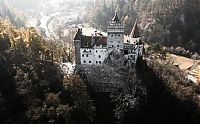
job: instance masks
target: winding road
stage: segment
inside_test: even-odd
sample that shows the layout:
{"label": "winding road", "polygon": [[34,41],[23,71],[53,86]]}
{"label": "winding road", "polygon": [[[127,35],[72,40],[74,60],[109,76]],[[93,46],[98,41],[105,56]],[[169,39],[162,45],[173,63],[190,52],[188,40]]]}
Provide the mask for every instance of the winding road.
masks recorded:
{"label": "winding road", "polygon": [[[63,3],[63,5],[59,5],[57,1],[56,0],[53,2],[54,1],[48,2],[44,2],[46,1],[41,2],[40,7],[39,14],[38,11],[39,10],[36,10],[38,14],[31,17],[30,17],[28,25],[29,26],[35,27],[39,29],[40,30],[45,31],[45,35],[49,38],[54,39],[58,39],[59,37],[59,30],[66,30],[77,27],[78,24],[83,24],[83,15],[85,12],[86,4],[76,4],[71,7],[71,3]],[[39,22],[39,25],[36,23]]]}

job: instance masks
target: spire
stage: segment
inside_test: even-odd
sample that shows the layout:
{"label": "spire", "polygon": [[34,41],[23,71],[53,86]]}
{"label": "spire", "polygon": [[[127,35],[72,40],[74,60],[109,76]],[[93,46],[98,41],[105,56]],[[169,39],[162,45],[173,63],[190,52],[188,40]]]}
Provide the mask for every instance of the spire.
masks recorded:
{"label": "spire", "polygon": [[82,31],[83,30],[78,28],[78,30],[75,36],[74,40],[81,40]]}
{"label": "spire", "polygon": [[112,20],[112,21],[119,22],[120,21],[117,13],[116,13]]}
{"label": "spire", "polygon": [[137,25],[137,18],[135,22],[135,23],[131,32],[130,37],[133,38],[139,38],[140,37],[139,34],[139,29]]}

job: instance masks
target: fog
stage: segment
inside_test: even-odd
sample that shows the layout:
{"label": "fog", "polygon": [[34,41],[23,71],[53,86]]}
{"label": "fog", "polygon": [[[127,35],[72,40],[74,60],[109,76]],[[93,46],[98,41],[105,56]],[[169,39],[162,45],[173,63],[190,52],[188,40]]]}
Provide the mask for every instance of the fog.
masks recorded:
{"label": "fog", "polygon": [[31,9],[37,6],[39,2],[40,4],[41,0],[6,0],[14,6],[21,9]]}
{"label": "fog", "polygon": [[6,0],[14,6],[20,9],[26,10],[29,9],[33,9],[37,7],[39,7],[40,4],[46,2],[53,2],[59,4],[64,3],[68,3],[68,4],[76,2],[81,2],[88,1],[90,0]]}
{"label": "fog", "polygon": [[[12,13],[10,17],[15,19],[16,17],[22,19],[23,23],[24,23],[25,27],[35,27],[39,33],[45,37],[50,38],[58,39],[61,37],[66,36],[67,33],[69,33],[69,30],[76,30],[78,26],[79,27],[82,28],[86,25],[87,26],[87,30],[91,29],[88,25],[89,24],[85,24],[83,17],[87,13],[86,6],[88,5],[88,1],[94,1],[92,0],[0,0],[0,1],[4,1],[6,3],[4,6],[8,7],[11,13]],[[0,10],[0,14],[2,13],[7,14],[7,10],[1,11],[1,7]],[[15,22],[19,24],[19,21]]]}

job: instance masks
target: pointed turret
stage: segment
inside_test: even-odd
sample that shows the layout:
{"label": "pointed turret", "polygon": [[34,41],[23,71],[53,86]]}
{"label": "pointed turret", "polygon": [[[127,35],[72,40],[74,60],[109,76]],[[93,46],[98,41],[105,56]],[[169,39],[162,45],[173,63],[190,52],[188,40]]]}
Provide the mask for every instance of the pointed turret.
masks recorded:
{"label": "pointed turret", "polygon": [[74,40],[81,40],[82,30],[83,29],[78,29],[78,30],[74,38]]}
{"label": "pointed turret", "polygon": [[112,20],[112,21],[117,22],[119,22],[120,21],[117,13],[116,13]]}
{"label": "pointed turret", "polygon": [[139,29],[137,25],[137,18],[135,22],[135,23],[131,32],[130,35],[131,38],[139,38],[140,37],[139,34]]}

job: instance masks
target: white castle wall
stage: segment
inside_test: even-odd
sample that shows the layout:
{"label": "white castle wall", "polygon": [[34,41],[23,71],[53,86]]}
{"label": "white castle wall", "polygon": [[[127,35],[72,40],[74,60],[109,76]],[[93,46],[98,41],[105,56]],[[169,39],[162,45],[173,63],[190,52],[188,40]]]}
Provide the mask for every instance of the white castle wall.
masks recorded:
{"label": "white castle wall", "polygon": [[130,44],[137,44],[135,43],[139,42],[140,38],[129,38]]}
{"label": "white castle wall", "polygon": [[85,48],[81,48],[80,51],[81,60],[81,64],[85,64],[92,65],[93,63],[93,49]]}
{"label": "white castle wall", "polygon": [[105,48],[93,48],[89,49],[87,48],[82,48],[80,49],[81,57],[81,64],[94,65],[92,64],[99,65],[97,64],[102,64],[107,57],[108,55],[107,49]]}
{"label": "white castle wall", "polygon": [[[93,48],[80,48],[81,64],[94,65],[102,64],[107,57],[108,57],[109,51],[107,48],[103,48],[102,46],[98,47],[94,46]],[[134,63],[138,62],[137,61],[138,57],[142,57],[143,55],[143,46],[144,48],[143,44],[139,45],[135,45],[134,49],[131,51],[129,50],[128,58],[133,60],[131,61]],[[138,42],[138,40],[134,40]]]}
{"label": "white castle wall", "polygon": [[104,60],[108,57],[108,52],[106,48],[94,48],[94,64],[102,64]]}

